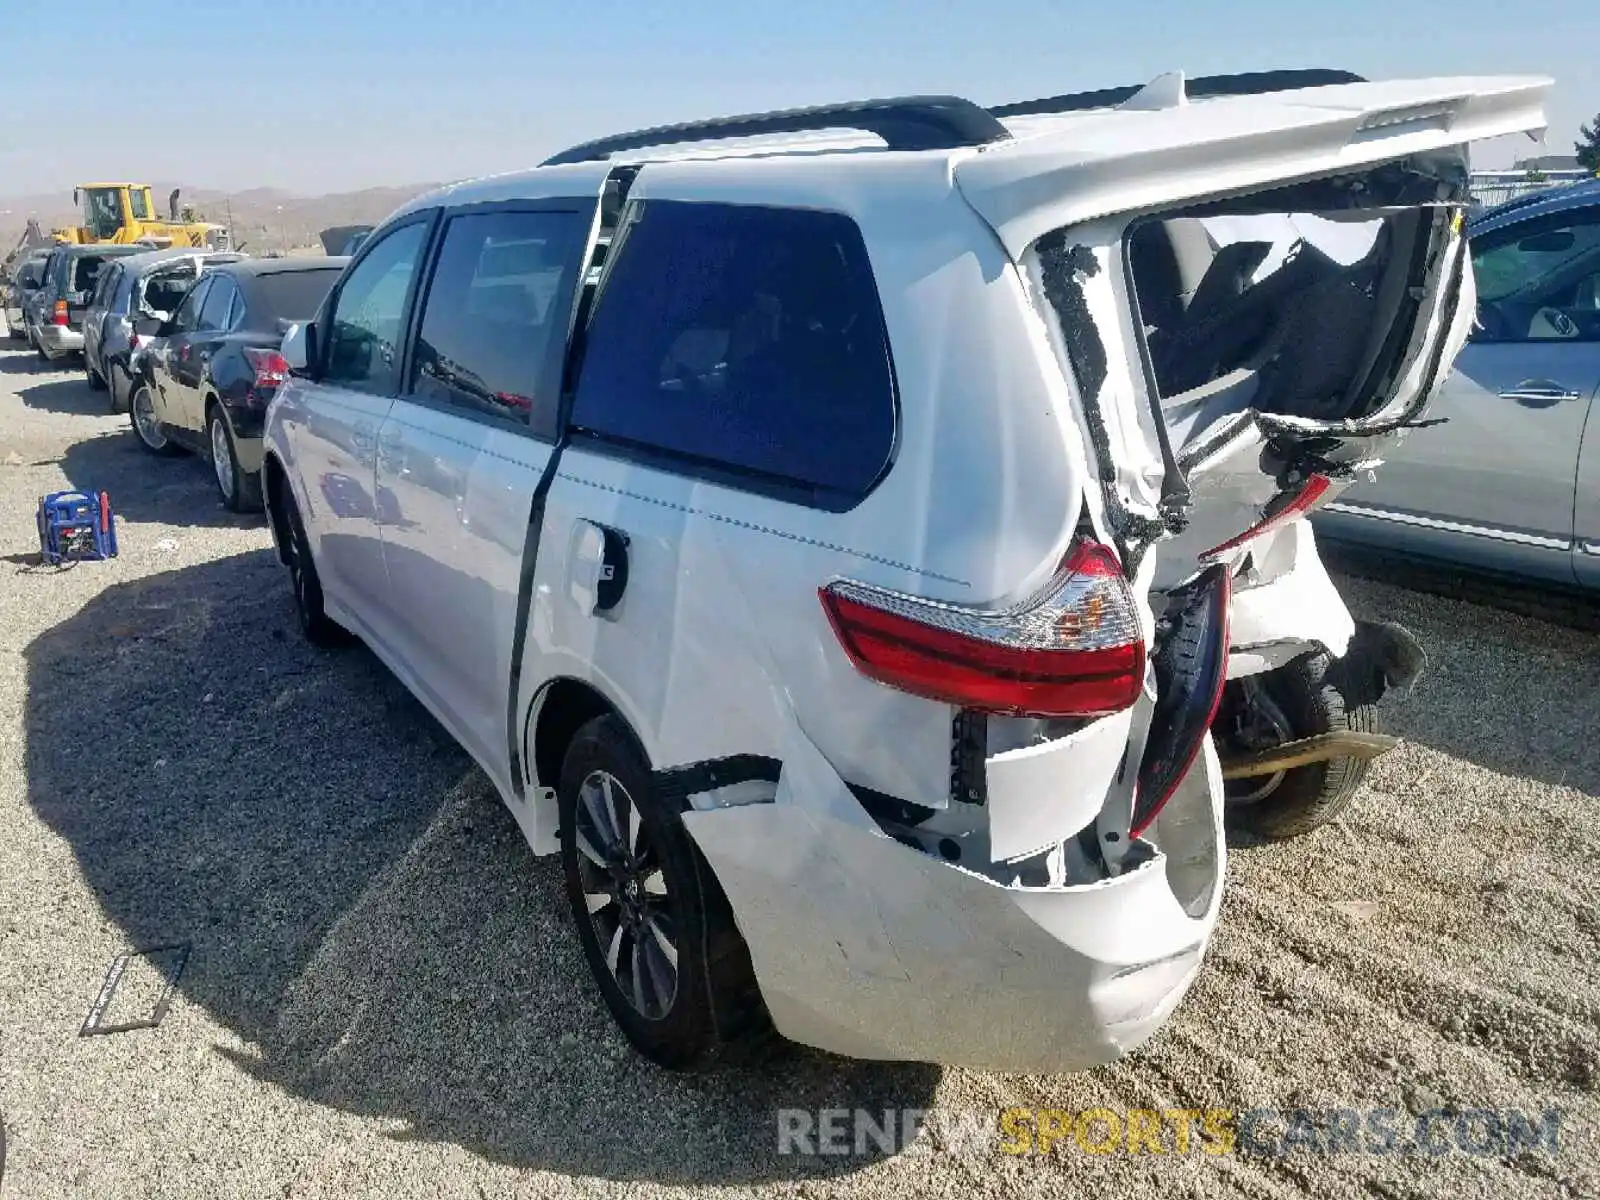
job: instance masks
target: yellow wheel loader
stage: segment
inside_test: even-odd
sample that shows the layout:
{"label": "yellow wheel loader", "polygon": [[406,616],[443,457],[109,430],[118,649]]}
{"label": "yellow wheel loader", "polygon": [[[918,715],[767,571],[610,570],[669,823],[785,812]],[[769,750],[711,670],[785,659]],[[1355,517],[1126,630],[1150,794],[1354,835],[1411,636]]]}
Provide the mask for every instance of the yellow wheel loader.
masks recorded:
{"label": "yellow wheel loader", "polygon": [[148,244],[155,248],[182,246],[222,250],[229,249],[229,231],[223,225],[180,218],[178,206],[179,191],[175,189],[169,197],[169,219],[160,219],[156,214],[149,185],[136,183],[90,183],[74,188],[74,203],[81,209],[82,221],[80,225],[51,231],[55,241],[71,244]]}

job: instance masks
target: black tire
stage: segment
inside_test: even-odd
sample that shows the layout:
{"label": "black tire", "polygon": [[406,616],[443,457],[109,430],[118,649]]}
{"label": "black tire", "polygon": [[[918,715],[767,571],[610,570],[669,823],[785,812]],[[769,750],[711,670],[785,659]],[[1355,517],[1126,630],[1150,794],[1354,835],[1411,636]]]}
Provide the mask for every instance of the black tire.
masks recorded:
{"label": "black tire", "polygon": [[244,472],[239,465],[236,443],[230,426],[219,406],[214,406],[207,422],[208,445],[212,447],[213,475],[226,508],[235,513],[258,512],[263,508],[260,474]]}
{"label": "black tire", "polygon": [[[698,1071],[771,1045],[771,1025],[760,998],[748,952],[719,884],[682,823],[680,812],[652,793],[650,769],[636,741],[620,720],[610,715],[593,719],[579,730],[565,754],[558,790],[561,853],[566,889],[582,948],[608,1009],[630,1043],[646,1058],[667,1070]],[[581,798],[586,782],[608,776],[620,810],[626,831],[640,830],[631,841],[607,831]],[[675,977],[667,999],[660,966],[675,961]],[[581,842],[614,864],[603,870],[579,846]],[[613,899],[591,913],[586,896],[607,894]],[[606,957],[614,945],[619,967],[615,974]],[[661,946],[671,944],[674,961]]]}
{"label": "black tire", "polygon": [[108,397],[108,410],[113,414],[128,412],[128,402],[131,391],[131,383],[127,375],[118,364],[112,364],[107,385]]}
{"label": "black tire", "polygon": [[91,391],[107,391],[107,382],[94,369],[85,355],[84,366],[86,381]]}
{"label": "black tire", "polygon": [[[1249,778],[1226,783],[1228,824],[1274,841],[1302,836],[1340,816],[1349,805],[1371,765],[1366,759],[1339,758],[1287,770],[1275,781]],[[1337,731],[1380,732],[1376,708],[1371,704],[1348,705],[1344,696],[1327,678],[1333,659],[1325,652],[1312,652],[1260,677],[1257,682],[1288,724],[1291,740]],[[1242,798],[1268,785],[1264,793],[1253,799]]]}
{"label": "black tire", "polygon": [[298,509],[286,483],[275,501],[282,506],[282,527],[287,530],[285,545],[297,618],[303,636],[314,646],[329,649],[349,644],[354,639],[350,633],[326,615],[320,581]]}
{"label": "black tire", "polygon": [[[148,392],[149,385],[146,381],[135,381],[130,398],[129,407],[130,425],[137,443],[148,453],[161,457],[172,457],[182,453],[182,448],[170,438],[160,435],[162,440],[158,442],[152,441],[140,427],[140,394]],[[155,422],[152,414],[148,420],[159,428],[159,422]]]}

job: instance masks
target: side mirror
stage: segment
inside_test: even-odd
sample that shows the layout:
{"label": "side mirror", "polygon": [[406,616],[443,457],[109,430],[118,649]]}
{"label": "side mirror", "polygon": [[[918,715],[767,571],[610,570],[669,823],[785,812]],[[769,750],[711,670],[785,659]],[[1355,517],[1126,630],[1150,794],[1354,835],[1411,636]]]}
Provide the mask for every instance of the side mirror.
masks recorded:
{"label": "side mirror", "polygon": [[313,353],[314,325],[303,322],[298,322],[291,325],[285,335],[280,350],[290,373],[299,376],[305,376],[308,372]]}

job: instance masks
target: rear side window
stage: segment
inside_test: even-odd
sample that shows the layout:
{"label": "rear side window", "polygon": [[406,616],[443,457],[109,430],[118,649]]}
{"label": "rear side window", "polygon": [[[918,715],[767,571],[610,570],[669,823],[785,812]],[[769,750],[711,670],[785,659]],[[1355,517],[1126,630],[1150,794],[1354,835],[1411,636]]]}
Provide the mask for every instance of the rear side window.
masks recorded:
{"label": "rear side window", "polygon": [[854,505],[875,485],[893,450],[896,422],[895,390],[882,312],[862,237],[848,216],[818,211],[677,201],[647,201],[629,213],[592,321],[571,422],[578,431],[621,445],[667,454],[689,468],[699,466],[728,482],[841,512]]}
{"label": "rear side window", "polygon": [[567,331],[590,221],[587,214],[552,211],[501,211],[453,217],[447,226],[425,306],[415,353],[410,392],[417,397],[526,424],[545,435],[554,435]]}
{"label": "rear side window", "polygon": [[91,302],[94,307],[107,307],[116,288],[122,272],[122,268],[113,264],[102,272],[96,287],[94,296]]}
{"label": "rear side window", "polygon": [[68,290],[77,293],[84,293],[85,297],[95,289],[100,274],[107,262],[106,258],[91,256],[80,256],[74,264],[72,280]]}
{"label": "rear side window", "polygon": [[144,305],[154,312],[172,313],[182,301],[185,295],[195,282],[196,274],[192,265],[186,265],[182,268],[166,271],[148,278],[144,286]]}
{"label": "rear side window", "polygon": [[229,326],[229,315],[236,292],[235,286],[229,277],[220,275],[215,278],[201,309],[197,328],[201,331],[215,332],[228,330]]}

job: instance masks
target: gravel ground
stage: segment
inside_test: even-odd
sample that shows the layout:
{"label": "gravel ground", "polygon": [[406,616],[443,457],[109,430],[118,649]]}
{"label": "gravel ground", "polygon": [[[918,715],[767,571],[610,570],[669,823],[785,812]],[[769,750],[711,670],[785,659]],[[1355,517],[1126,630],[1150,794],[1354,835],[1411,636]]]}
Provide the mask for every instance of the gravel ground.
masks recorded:
{"label": "gravel ground", "polygon": [[[571,934],[555,868],[532,859],[480,773],[365,650],[320,654],[300,642],[264,525],[222,511],[203,462],[148,458],[80,375],[0,353],[0,879],[0,1103],[8,1146],[0,1197],[285,1197],[589,1195],[1119,1196],[1546,1197],[1600,1194],[1600,881],[1600,645],[1592,633],[1369,580],[1344,579],[1353,608],[1412,627],[1433,655],[1415,696],[1391,702],[1390,722],[1408,741],[1377,764],[1347,820],[1292,844],[1235,847],[1222,926],[1203,975],[1172,1024],[1132,1060],[1076,1078],[1003,1077],[925,1067],[850,1063],[802,1051],[767,1067],[690,1080],[659,1073],[629,1053],[603,1013]],[[926,1137],[903,1153],[805,1157],[777,1153],[776,1109],[927,1108],[951,1115],[1016,1106],[1081,1109],[1396,1108],[1404,1119],[1434,1109],[1561,1109],[1561,1148],[1494,1155],[1089,1154],[1071,1144],[1049,1157],[944,1153]],[[177,940],[194,949],[160,1028],[80,1039],[79,1030],[115,954]],[[66,485],[109,489],[122,515],[120,559],[58,574],[31,570],[36,497]]]}

